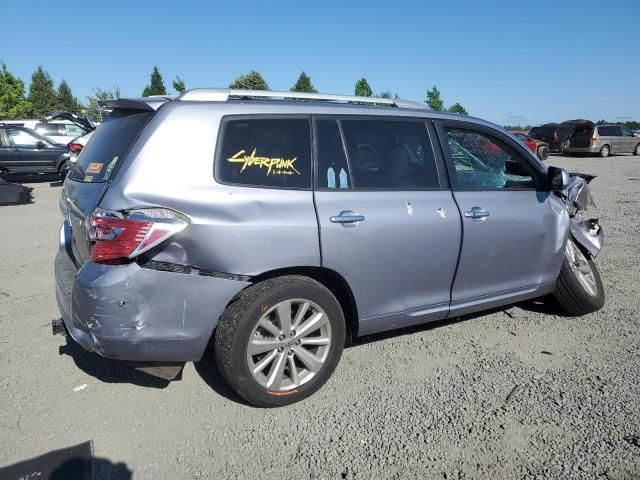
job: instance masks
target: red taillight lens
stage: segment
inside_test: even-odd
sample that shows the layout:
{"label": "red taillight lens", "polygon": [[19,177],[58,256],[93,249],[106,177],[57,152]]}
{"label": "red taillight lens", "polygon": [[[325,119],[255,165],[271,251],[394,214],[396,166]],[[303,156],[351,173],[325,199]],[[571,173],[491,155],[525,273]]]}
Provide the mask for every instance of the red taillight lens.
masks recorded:
{"label": "red taillight lens", "polygon": [[91,217],[88,234],[90,242],[90,260],[97,263],[116,264],[127,263],[132,258],[154,247],[185,228],[188,224],[186,218],[179,214],[167,209],[152,209],[131,211],[124,214],[97,209]]}
{"label": "red taillight lens", "polygon": [[597,139],[594,137],[592,137],[591,140],[591,144],[594,145],[597,143]]}
{"label": "red taillight lens", "polygon": [[71,152],[78,153],[83,149],[83,145],[76,143],[70,143],[69,142],[68,147]]}
{"label": "red taillight lens", "polygon": [[556,142],[560,140],[558,134],[556,133],[554,133],[553,137],[553,141]]}

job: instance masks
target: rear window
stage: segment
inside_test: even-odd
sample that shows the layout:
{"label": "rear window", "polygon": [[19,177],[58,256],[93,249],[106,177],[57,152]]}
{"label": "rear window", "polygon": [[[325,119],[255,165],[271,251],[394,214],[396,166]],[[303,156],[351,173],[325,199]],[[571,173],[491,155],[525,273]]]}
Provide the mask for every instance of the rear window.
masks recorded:
{"label": "rear window", "polygon": [[73,180],[89,183],[98,183],[105,182],[112,178],[118,166],[137,137],[153,114],[151,111],[125,110],[118,109],[114,111],[95,131],[92,137],[83,150],[77,160],[77,168],[72,168],[69,176]]}
{"label": "rear window", "polygon": [[311,184],[310,125],[308,118],[236,118],[224,120],[216,164],[216,179],[222,183],[261,187],[280,188],[309,189]]}

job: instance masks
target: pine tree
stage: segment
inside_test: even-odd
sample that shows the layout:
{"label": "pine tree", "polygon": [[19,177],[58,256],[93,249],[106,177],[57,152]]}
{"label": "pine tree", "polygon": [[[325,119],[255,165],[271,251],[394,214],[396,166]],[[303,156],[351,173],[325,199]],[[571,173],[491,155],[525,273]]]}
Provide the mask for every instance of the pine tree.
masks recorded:
{"label": "pine tree", "polygon": [[355,87],[355,95],[357,96],[370,97],[374,94],[366,79],[362,78],[356,82]]}
{"label": "pine tree", "polygon": [[51,114],[56,108],[58,102],[57,93],[54,88],[54,84],[49,74],[40,65],[33,74],[30,86],[28,99],[31,103],[33,107],[32,114],[38,118],[42,118]]}
{"label": "pine tree", "polygon": [[294,86],[289,91],[296,92],[316,93],[318,92],[315,88],[311,82],[310,78],[303,70]]}
{"label": "pine tree", "polygon": [[466,110],[460,103],[456,102],[456,103],[452,105],[448,108],[448,112],[453,113],[455,113],[463,115],[468,115],[468,113]]}
{"label": "pine tree", "polygon": [[114,85],[112,89],[103,89],[97,86],[93,91],[93,95],[86,97],[87,101],[86,113],[85,113],[88,118],[94,121],[102,121],[107,112],[97,103],[101,100],[122,98],[120,87]]}
{"label": "pine tree", "polygon": [[427,97],[426,102],[431,109],[435,111],[444,111],[444,104],[440,96],[440,92],[435,85],[432,89],[427,91]]}
{"label": "pine tree", "polygon": [[0,63],[0,119],[14,119],[27,118],[31,116],[32,106],[30,102],[25,98],[25,91],[24,82],[20,79],[12,74],[4,63]]}
{"label": "pine tree", "polygon": [[73,113],[80,113],[82,106],[75,96],[74,97],[69,86],[65,80],[63,79],[59,85],[57,94],[58,100],[57,104],[57,108]]}
{"label": "pine tree", "polygon": [[263,77],[257,71],[253,70],[247,74],[241,75],[232,82],[229,86],[229,88],[236,89],[261,90],[269,90],[269,86]]}
{"label": "pine tree", "polygon": [[175,91],[181,94],[185,92],[186,90],[186,85],[183,79],[176,75],[176,79],[172,82],[172,85]]}
{"label": "pine tree", "polygon": [[154,95],[168,95],[161,75],[157,67],[158,66],[154,66],[150,78],[150,84],[145,87],[142,93],[142,97],[146,97]]}

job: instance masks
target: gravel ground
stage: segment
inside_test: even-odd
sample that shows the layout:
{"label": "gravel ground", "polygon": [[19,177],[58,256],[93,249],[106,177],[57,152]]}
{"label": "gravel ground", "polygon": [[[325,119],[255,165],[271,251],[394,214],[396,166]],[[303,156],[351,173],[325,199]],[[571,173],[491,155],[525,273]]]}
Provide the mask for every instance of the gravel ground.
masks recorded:
{"label": "gravel ground", "polygon": [[600,175],[591,185],[598,207],[594,212],[606,229],[606,247],[597,260],[607,294],[605,309],[583,318],[563,318],[552,304],[533,301],[512,309],[441,324],[366,338],[346,350],[338,369],[327,385],[309,400],[283,409],[260,410],[241,403],[224,385],[210,360],[186,367],[181,381],[168,384],[81,350],[50,334],[50,320],[57,316],[52,268],[60,216],[56,205],[60,188],[44,183],[34,184],[34,204],[0,208],[0,249],[2,257],[0,276],[0,466],[92,439],[98,463],[97,478],[138,479],[179,478],[254,478],[260,475],[295,479],[444,478],[448,479],[581,478],[640,479],[640,317],[640,251],[640,158],[628,156],[606,159],[552,157],[549,163]]}

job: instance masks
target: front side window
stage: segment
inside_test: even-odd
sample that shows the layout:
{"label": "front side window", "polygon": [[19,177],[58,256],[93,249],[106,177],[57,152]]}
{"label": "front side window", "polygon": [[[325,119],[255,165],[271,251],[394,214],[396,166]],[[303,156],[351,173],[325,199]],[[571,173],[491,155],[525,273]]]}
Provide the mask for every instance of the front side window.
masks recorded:
{"label": "front side window", "polygon": [[9,141],[12,146],[21,147],[34,147],[41,140],[34,136],[23,130],[14,129],[7,130]]}
{"label": "front side window", "polygon": [[370,120],[341,120],[353,182],[354,189],[416,190],[438,188],[439,184],[436,167],[425,123],[413,120]]}
{"label": "front side window", "polygon": [[533,170],[526,160],[515,153],[502,142],[487,134],[471,130],[445,127],[448,145],[454,168],[457,187],[461,189],[477,190],[512,189],[532,189],[536,187]]}
{"label": "front side window", "polygon": [[311,188],[310,126],[308,119],[279,118],[248,118],[246,119],[232,119],[224,122],[216,162],[216,177],[221,183],[280,188]]}

